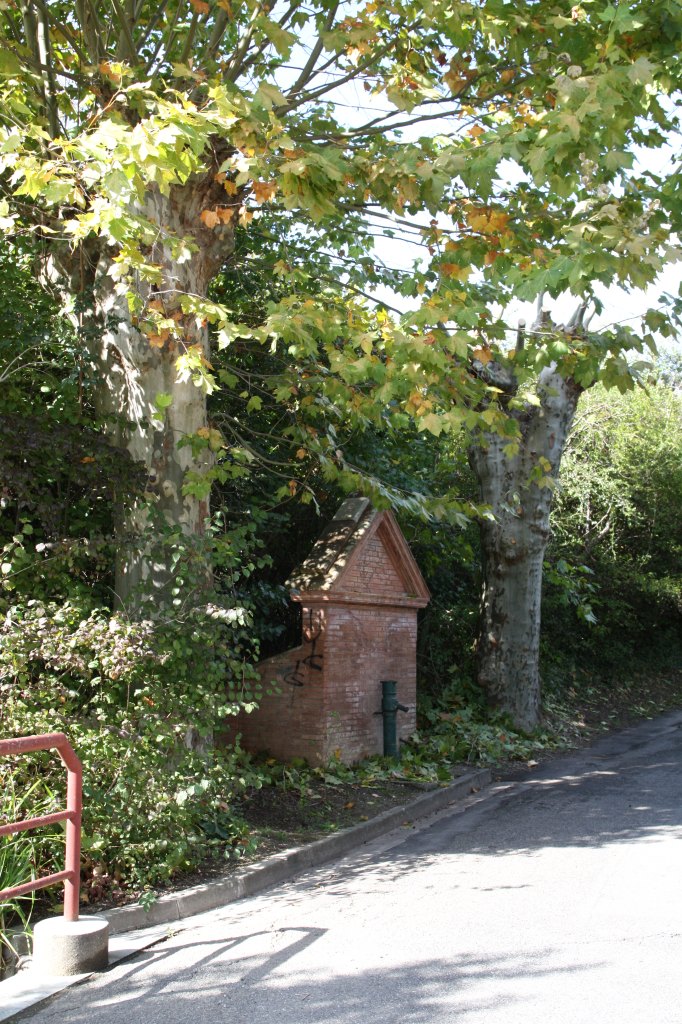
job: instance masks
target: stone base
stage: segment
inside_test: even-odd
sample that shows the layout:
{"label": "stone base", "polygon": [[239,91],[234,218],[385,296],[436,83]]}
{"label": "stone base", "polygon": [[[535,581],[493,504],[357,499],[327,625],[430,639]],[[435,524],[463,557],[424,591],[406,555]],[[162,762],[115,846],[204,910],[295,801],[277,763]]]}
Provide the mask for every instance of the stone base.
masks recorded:
{"label": "stone base", "polygon": [[37,923],[34,930],[32,970],[44,976],[54,977],[88,973],[105,969],[108,965],[108,922],[104,917],[90,916],[71,923],[61,918],[48,919]]}

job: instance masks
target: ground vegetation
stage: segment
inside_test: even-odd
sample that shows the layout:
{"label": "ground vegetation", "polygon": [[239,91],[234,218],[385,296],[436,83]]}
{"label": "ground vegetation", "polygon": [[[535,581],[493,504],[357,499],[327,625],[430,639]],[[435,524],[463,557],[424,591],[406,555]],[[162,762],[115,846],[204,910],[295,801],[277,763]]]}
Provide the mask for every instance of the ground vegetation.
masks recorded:
{"label": "ground vegetation", "polygon": [[[664,295],[634,323],[590,326],[602,285],[647,286],[678,254],[679,170],[656,172],[678,127],[680,25],[674,0],[632,5],[540,3],[527,10],[496,0],[482,4],[383,2],[348,8],[325,0],[306,6],[190,0],[143,2],[24,0],[0,10],[0,221],[1,537],[0,713],[7,732],[63,728],[75,739],[90,769],[83,865],[87,892],[107,885],[134,892],[190,870],[210,849],[234,858],[249,845],[238,803],[266,782],[313,786],[303,769],[259,765],[217,743],[224,718],[258,701],[258,655],[287,640],[285,578],[345,492],[359,491],[397,510],[435,595],[422,628],[423,727],[403,761],[417,778],[441,779],[458,763],[553,744],[552,706],[612,679],[644,636],[672,661],[678,617],[679,393],[674,359],[651,377],[645,351],[674,330],[680,296]],[[504,310],[510,299],[540,300],[534,323],[508,324]],[[386,257],[386,239],[414,248],[415,265],[401,270]],[[45,871],[60,850],[54,837],[30,852],[34,872]],[[576,314],[561,325],[547,311],[566,289],[576,298]],[[59,782],[43,758],[40,807],[59,799]],[[550,534],[550,510],[565,447],[567,463]],[[540,586],[545,583],[544,635],[540,634]],[[113,805],[131,808],[127,823],[111,813]],[[16,786],[27,781],[19,764],[11,767]],[[508,608],[523,611],[518,631]]]}

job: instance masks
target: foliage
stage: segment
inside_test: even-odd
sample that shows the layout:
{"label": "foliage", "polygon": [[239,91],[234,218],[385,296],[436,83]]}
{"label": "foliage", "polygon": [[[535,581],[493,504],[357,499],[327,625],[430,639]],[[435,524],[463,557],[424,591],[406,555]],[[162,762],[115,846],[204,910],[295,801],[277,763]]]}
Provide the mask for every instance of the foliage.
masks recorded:
{"label": "foliage", "polygon": [[[583,397],[563,467],[553,522],[554,539],[550,559],[551,567],[547,582],[545,625],[547,655],[572,656],[580,663],[588,659],[598,671],[629,663],[636,656],[674,660],[679,654],[682,583],[679,569],[682,553],[679,511],[682,495],[682,406],[679,393],[654,375],[644,388],[622,396],[597,388]],[[584,627],[565,613],[571,605],[577,608]],[[561,638],[569,632],[573,653]],[[557,586],[557,574],[563,575],[563,589]],[[565,585],[568,578],[572,581],[568,592]]]}
{"label": "foliage", "polygon": [[[107,0],[29,0],[0,10],[0,227],[12,241],[0,254],[3,382],[2,631],[3,725],[19,731],[62,724],[81,746],[91,774],[88,870],[143,885],[195,861],[209,836],[239,837],[229,799],[245,778],[233,756],[183,747],[188,727],[207,738],[226,714],[253,699],[254,624],[247,591],[257,571],[265,614],[282,599],[255,539],[268,535],[278,566],[296,556],[278,541],[299,524],[298,546],[338,489],[362,491],[401,510],[439,602],[424,636],[456,632],[460,669],[467,663],[476,545],[453,527],[482,512],[466,478],[460,435],[498,434],[514,459],[539,372],[553,363],[582,389],[600,380],[625,392],[639,372],[624,356],[672,330],[680,299],[671,295],[634,330],[616,324],[602,332],[538,329],[512,350],[502,308],[508,299],[564,291],[593,299],[598,284],[647,285],[679,252],[679,168],[666,177],[647,168],[678,129],[680,27],[675,0],[621,5],[540,0],[530,10],[498,0],[476,5],[391,0],[349,10],[329,0],[300,5],[162,0],[125,5]],[[431,643],[429,676],[447,701],[431,721],[442,753],[496,750],[511,734],[506,725],[451,702],[447,655]],[[549,626],[575,607],[603,621],[597,558],[563,540],[550,556]],[[142,558],[169,567],[163,590],[152,590],[136,624],[110,611],[112,550],[136,547]],[[148,500],[153,491],[153,453],[175,447],[184,470],[173,515],[157,501],[137,514],[149,529],[136,536],[123,512],[142,490],[140,475],[101,438],[105,428],[121,448],[136,441]],[[666,530],[648,532],[659,561],[643,564],[625,544],[630,574],[674,592],[663,566]],[[387,265],[374,240],[400,236],[415,244],[419,261],[406,271]],[[647,528],[643,493],[618,518],[618,537]],[[57,322],[51,300],[29,283],[33,267],[53,285],[68,318]],[[343,88],[348,82],[383,109],[346,113]],[[384,285],[408,300],[411,311],[401,319],[377,290]],[[148,396],[139,380],[161,364],[165,385]],[[177,426],[182,402],[199,408],[194,426]],[[424,509],[448,526],[417,525],[411,515]],[[210,519],[205,499],[212,489],[222,518]],[[515,381],[513,393],[495,383],[494,368]],[[610,607],[624,591],[613,567]],[[192,504],[202,509],[191,529],[182,518]],[[129,823],[117,822],[114,805],[131,807]],[[195,393],[179,381],[209,393],[209,415]],[[293,511],[294,497],[312,506]]]}
{"label": "foliage", "polygon": [[[499,346],[507,330],[491,303],[563,290],[592,295],[597,282],[643,286],[676,254],[673,244],[680,209],[675,182],[634,166],[631,145],[657,150],[677,125],[675,104],[680,80],[674,0],[616,8],[607,3],[568,6],[544,0],[529,14],[499,0],[479,5],[399,2],[371,4],[350,14],[329,0],[306,7],[255,3],[178,5],[172,0],[128,8],[101,0],[76,7],[54,0],[27,6],[27,19],[8,8],[0,24],[4,36],[3,223],[15,236],[34,231],[57,253],[110,249],[108,274],[129,297],[136,323],[152,352],[174,352],[177,371],[210,391],[218,382],[197,339],[197,324],[210,321],[219,347],[249,338],[289,355],[298,367],[298,381],[274,389],[279,401],[314,418],[299,430],[300,443],[328,466],[340,468],[330,412],[364,425],[411,419],[434,434],[479,425],[481,381],[471,370],[471,356]],[[201,291],[166,296],[164,259],[180,268],[213,245],[216,270],[235,251],[235,226],[272,237],[274,273],[289,287],[272,295],[259,324],[234,319],[240,303],[210,301]],[[533,371],[553,360],[587,386],[600,375],[614,384],[628,373],[620,353],[637,339],[617,326],[598,341],[584,339],[577,345],[538,335],[523,362]],[[374,234],[390,237],[403,230],[420,245],[424,265],[403,278],[372,254]],[[400,326],[385,314],[368,314],[365,291],[381,282],[422,299]],[[194,197],[184,235],[156,221],[141,200],[144,194]],[[387,107],[385,115],[344,119],[342,86],[354,81]],[[486,427],[504,430],[503,409],[488,407]],[[315,249],[326,286],[303,254]],[[437,119],[438,135],[419,135],[430,118]],[[646,330],[665,328],[666,316],[658,312]],[[42,37],[48,39],[45,62],[39,57]],[[155,245],[161,230],[165,255]]]}
{"label": "foliage", "polygon": [[[58,602],[33,598],[5,605],[5,617],[0,633],[0,688],[2,695],[2,731],[7,734],[66,731],[84,765],[84,853],[88,884],[96,890],[104,884],[146,885],[194,865],[216,846],[238,852],[244,831],[231,810],[232,799],[248,780],[237,768],[235,751],[210,747],[225,718],[254,706],[260,690],[252,665],[256,655],[249,602],[240,601],[233,587],[250,572],[245,538],[238,531],[222,540],[236,548],[230,573],[223,576],[223,595],[175,608],[173,615],[132,621],[89,603],[77,594]],[[56,791],[60,772],[42,760],[41,769]]]}
{"label": "foliage", "polygon": [[[54,825],[42,828],[39,835],[24,833],[0,837],[0,877],[3,889],[15,887],[56,870],[63,870],[63,863],[57,868],[54,864],[63,858],[63,834],[55,833]],[[32,782],[27,774],[17,769],[10,759],[0,761],[0,822],[17,822],[28,816],[46,814],[58,809],[54,795],[43,779]],[[28,929],[35,898],[34,892],[24,896],[0,899],[0,975],[4,958],[17,953],[10,934],[12,928]]]}

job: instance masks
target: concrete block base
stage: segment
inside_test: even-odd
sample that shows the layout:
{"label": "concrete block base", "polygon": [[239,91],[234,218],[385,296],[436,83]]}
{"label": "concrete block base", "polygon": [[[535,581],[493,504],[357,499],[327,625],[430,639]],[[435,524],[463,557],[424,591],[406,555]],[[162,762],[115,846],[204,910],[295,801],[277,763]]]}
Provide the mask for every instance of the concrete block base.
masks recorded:
{"label": "concrete block base", "polygon": [[109,927],[108,922],[104,917],[89,916],[72,923],[59,918],[40,921],[34,928],[32,970],[43,976],[53,977],[87,973],[105,969],[108,965],[108,941]]}

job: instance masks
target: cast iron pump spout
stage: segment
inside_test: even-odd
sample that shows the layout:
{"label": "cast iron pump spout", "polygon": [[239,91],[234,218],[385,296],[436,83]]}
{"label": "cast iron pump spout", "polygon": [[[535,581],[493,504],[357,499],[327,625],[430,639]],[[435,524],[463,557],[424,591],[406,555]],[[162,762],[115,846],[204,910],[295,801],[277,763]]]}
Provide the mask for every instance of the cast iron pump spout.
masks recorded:
{"label": "cast iron pump spout", "polygon": [[397,701],[397,681],[385,680],[381,683],[382,691],[382,700],[381,713],[383,717],[383,732],[384,756],[399,759],[399,749],[397,735],[397,711],[407,712],[410,708]]}

